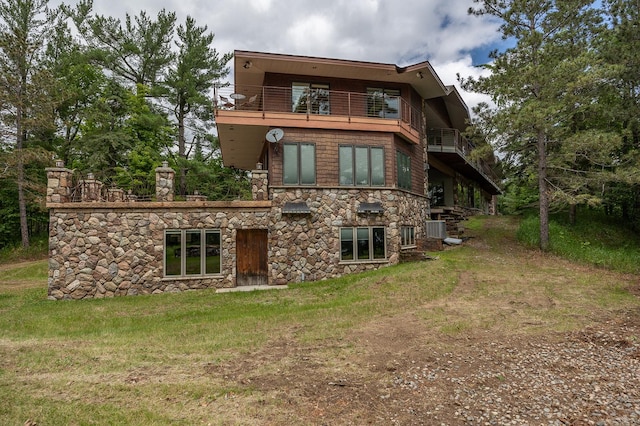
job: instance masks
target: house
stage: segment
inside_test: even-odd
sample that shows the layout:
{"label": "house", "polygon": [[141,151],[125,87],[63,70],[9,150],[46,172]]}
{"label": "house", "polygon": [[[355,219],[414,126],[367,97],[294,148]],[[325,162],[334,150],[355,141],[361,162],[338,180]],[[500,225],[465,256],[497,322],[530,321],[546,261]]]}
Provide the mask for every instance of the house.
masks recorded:
{"label": "house", "polygon": [[[71,172],[61,163],[48,170],[48,206],[51,210],[49,288],[50,299],[105,297],[251,285],[273,285],[325,279],[399,263],[402,253],[423,249],[439,217],[455,222],[471,211],[489,213],[495,212],[496,179],[483,162],[468,159],[473,146],[462,137],[469,112],[455,88],[443,84],[428,62],[406,67],[386,64],[241,51],[236,50],[234,84],[217,88],[215,116],[224,165],[251,171],[253,201],[212,202],[194,194],[185,201],[173,201],[173,171],[165,164],[157,169],[155,201],[137,201],[88,177],[74,185]],[[437,209],[431,209],[430,197],[437,199]],[[72,196],[75,187],[80,195]]]}

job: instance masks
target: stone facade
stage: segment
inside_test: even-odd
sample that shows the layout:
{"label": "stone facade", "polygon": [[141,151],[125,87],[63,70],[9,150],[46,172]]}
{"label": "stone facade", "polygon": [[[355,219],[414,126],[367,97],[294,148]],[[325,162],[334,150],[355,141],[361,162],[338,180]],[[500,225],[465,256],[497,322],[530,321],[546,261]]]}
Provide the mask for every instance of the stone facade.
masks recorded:
{"label": "stone facade", "polygon": [[[206,289],[236,286],[236,234],[239,229],[267,229],[268,283],[272,285],[325,279],[399,263],[400,257],[400,227],[414,226],[417,241],[424,237],[424,221],[428,214],[426,198],[393,188],[357,189],[340,187],[332,188],[268,188],[268,171],[258,169],[252,172],[253,201],[214,202],[195,197],[185,202],[170,202],[161,190],[156,191],[163,199],[152,202],[134,202],[123,200],[123,193],[110,189],[106,200],[89,199],[75,203],[63,197],[72,191],[63,185],[71,185],[70,171],[59,167],[47,170],[49,177],[48,205],[50,209],[49,272],[49,298],[54,299],[82,299]],[[220,230],[220,274],[185,278],[164,276],[165,231],[189,229]],[[340,260],[340,227],[384,227],[386,234],[386,259],[363,262]],[[288,202],[305,203],[309,213],[283,213],[283,206]],[[382,212],[357,212],[360,203],[379,203]],[[173,177],[163,166],[156,171],[172,181]],[[160,177],[156,182],[166,188],[173,185]]]}
{"label": "stone facade", "polygon": [[[270,279],[274,284],[331,278],[351,273],[360,272],[398,263],[400,250],[400,226],[414,226],[417,240],[423,238],[427,203],[425,198],[391,188],[370,190],[335,188],[311,189],[294,189],[280,188],[272,190],[273,204],[273,222],[269,237],[271,266]],[[382,261],[358,262],[340,262],[340,227],[356,227],[381,226],[386,228],[386,259]],[[287,202],[305,202],[309,208],[310,214],[282,214],[282,206]],[[382,206],[383,213],[358,213],[358,205],[364,202],[379,202]]]}
{"label": "stone facade", "polygon": [[[52,208],[50,222],[49,253],[49,296],[53,299],[74,299],[110,297],[123,295],[152,294],[221,287],[235,286],[235,231],[249,224],[257,228],[267,228],[269,221],[268,206],[253,206],[245,202],[218,203],[203,209],[184,202],[179,206],[164,206],[160,203],[135,203],[134,207],[125,203],[107,203],[99,208],[92,208],[85,203]],[[217,276],[189,278],[164,278],[164,232],[168,229],[221,229],[221,273]]]}

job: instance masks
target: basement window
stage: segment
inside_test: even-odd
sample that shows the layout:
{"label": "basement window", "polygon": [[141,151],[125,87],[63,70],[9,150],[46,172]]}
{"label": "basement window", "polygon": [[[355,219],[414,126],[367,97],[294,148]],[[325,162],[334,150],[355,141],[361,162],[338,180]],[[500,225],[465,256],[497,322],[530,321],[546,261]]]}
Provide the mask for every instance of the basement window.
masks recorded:
{"label": "basement window", "polygon": [[221,230],[189,230],[165,230],[164,246],[164,277],[194,277],[221,274]]}
{"label": "basement window", "polygon": [[415,239],[415,228],[412,226],[401,226],[401,247],[406,248],[415,247],[416,244]]}
{"label": "basement window", "polygon": [[386,259],[386,245],[385,228],[381,227],[349,227],[340,229],[341,261],[360,261],[360,262]]}

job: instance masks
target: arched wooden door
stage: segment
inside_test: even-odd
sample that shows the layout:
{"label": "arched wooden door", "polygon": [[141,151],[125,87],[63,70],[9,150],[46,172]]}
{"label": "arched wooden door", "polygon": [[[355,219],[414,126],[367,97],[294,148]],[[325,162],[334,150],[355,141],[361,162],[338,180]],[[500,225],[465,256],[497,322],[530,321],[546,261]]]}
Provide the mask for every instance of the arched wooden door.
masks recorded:
{"label": "arched wooden door", "polygon": [[237,264],[236,285],[241,286],[268,285],[268,261],[267,257],[268,247],[268,231],[265,229],[241,229],[237,231],[236,240],[236,252]]}

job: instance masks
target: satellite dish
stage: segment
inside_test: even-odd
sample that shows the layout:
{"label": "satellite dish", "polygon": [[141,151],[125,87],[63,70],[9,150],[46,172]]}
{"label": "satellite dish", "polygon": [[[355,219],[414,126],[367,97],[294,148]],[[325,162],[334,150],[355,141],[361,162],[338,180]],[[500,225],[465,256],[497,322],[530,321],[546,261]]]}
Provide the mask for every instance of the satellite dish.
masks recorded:
{"label": "satellite dish", "polygon": [[276,143],[280,141],[284,136],[284,132],[283,130],[279,128],[275,128],[268,131],[266,135],[266,140],[271,143]]}

